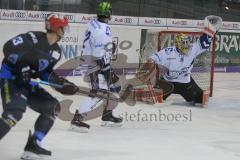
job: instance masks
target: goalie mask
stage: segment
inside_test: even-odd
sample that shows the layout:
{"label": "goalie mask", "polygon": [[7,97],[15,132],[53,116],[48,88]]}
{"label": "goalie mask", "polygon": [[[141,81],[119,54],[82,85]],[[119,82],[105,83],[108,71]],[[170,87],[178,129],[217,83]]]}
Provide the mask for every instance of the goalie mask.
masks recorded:
{"label": "goalie mask", "polygon": [[187,54],[190,46],[190,40],[188,36],[182,33],[178,34],[175,38],[175,45],[178,50],[181,54]]}

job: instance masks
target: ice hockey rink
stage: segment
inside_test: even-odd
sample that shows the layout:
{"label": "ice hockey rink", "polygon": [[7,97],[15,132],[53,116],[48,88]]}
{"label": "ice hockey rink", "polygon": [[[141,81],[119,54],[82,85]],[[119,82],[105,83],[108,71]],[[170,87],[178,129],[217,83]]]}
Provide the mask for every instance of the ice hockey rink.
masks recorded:
{"label": "ice hockey rink", "polygon": [[[240,77],[240,73],[216,73],[215,76],[213,98],[210,99],[209,105],[205,108],[185,106],[182,97],[171,96],[165,104],[151,106],[151,105],[139,103],[135,106],[131,107],[121,103],[115,113],[123,116],[125,120],[124,125],[120,128],[104,128],[100,126],[100,118],[90,121],[91,129],[89,133],[80,133],[68,131],[69,127],[69,122],[63,121],[57,119],[54,127],[44,141],[43,145],[48,149],[52,150],[54,160],[144,160],[149,159],[153,160],[157,159],[170,160],[240,160],[240,86],[239,81]],[[0,160],[15,160],[20,158],[27,139],[29,129],[33,129],[34,122],[38,115],[29,109],[28,109],[24,117],[0,143]],[[168,115],[168,120],[161,121],[158,116],[160,113]],[[182,115],[182,119],[173,120],[171,115]],[[150,120],[150,114],[155,114],[158,118]]]}

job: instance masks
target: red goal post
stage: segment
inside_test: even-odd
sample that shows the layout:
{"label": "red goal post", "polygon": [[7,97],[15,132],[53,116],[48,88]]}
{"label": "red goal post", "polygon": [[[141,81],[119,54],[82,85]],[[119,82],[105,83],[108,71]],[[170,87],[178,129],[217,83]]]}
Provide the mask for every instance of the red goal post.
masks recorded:
{"label": "red goal post", "polygon": [[[140,63],[144,63],[148,56],[149,56],[154,52],[158,51],[163,48],[167,47],[174,46],[175,36],[180,33],[183,33],[189,36],[192,43],[196,41],[202,33],[203,32],[196,31],[174,30],[164,30],[160,31],[152,30],[144,30],[142,33],[141,43],[140,62]],[[209,50],[208,50],[204,53],[198,56],[195,61],[192,72],[192,76],[193,78],[196,82],[203,90],[207,90],[209,91],[209,95],[212,96],[213,94],[213,88],[214,72],[215,50],[215,38],[214,36],[212,44]],[[156,80],[160,78],[159,76],[159,72],[157,69]]]}

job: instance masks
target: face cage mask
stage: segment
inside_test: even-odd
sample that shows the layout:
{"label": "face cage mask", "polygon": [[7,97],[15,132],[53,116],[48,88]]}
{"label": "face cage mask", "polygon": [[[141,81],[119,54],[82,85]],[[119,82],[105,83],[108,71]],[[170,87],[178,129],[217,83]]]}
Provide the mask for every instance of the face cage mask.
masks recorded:
{"label": "face cage mask", "polygon": [[189,38],[185,37],[181,39],[178,43],[177,48],[179,49],[181,53],[186,54],[187,54],[190,46],[190,43]]}

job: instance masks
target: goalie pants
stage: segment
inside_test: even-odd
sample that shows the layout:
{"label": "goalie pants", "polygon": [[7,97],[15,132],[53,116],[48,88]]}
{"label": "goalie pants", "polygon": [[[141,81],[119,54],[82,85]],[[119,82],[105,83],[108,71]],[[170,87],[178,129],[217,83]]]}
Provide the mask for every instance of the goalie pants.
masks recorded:
{"label": "goalie pants", "polygon": [[28,87],[19,86],[15,81],[7,79],[1,79],[0,84],[1,82],[1,94],[3,110],[2,116],[0,119],[0,139],[4,137],[12,127],[14,127],[19,120],[21,120],[23,114],[26,110],[27,105],[32,109],[40,114],[35,123],[34,129],[39,133],[46,135],[51,128],[53,126],[57,110],[58,112],[60,108],[58,101],[53,97],[46,91],[38,86],[34,88]]}
{"label": "goalie pants", "polygon": [[171,83],[174,87],[174,88],[172,92],[168,94],[163,97],[164,100],[173,93],[174,94],[178,94],[182,96],[187,102],[191,102],[192,101],[198,103],[202,103],[203,90],[198,86],[192,77],[189,83],[184,83],[172,82],[168,82]]}

